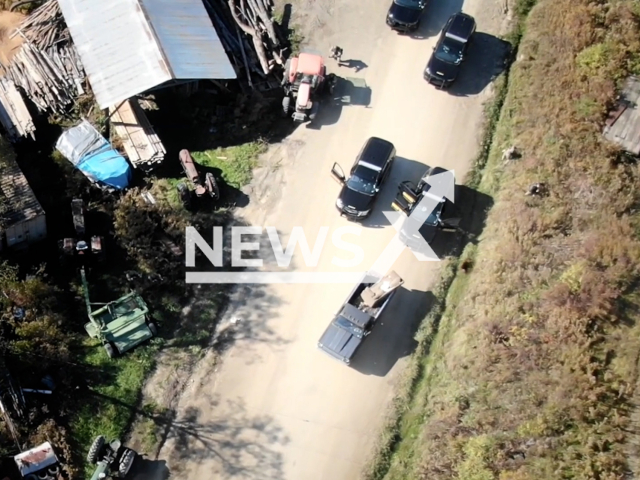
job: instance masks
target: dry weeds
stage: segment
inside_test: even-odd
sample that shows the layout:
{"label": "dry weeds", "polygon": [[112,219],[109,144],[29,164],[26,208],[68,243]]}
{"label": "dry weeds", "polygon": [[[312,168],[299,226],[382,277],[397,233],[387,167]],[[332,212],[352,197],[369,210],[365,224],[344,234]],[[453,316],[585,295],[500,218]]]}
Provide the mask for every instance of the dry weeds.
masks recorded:
{"label": "dry weeds", "polygon": [[[616,83],[629,73],[637,73],[640,48],[640,26],[631,1],[542,0],[533,8],[526,22],[517,61],[511,70],[508,91],[481,188],[496,198],[477,252],[463,262],[473,270],[457,277],[429,357],[423,360],[424,376],[403,417],[400,430],[403,439],[397,446],[386,479],[536,480],[541,479],[623,479],[635,466],[640,453],[636,386],[639,350],[638,297],[630,294],[637,288],[640,268],[638,165],[619,162],[617,152],[600,135],[603,118],[615,95]],[[512,165],[504,166],[499,153],[514,143],[525,155]],[[551,187],[548,198],[525,197],[528,184],[544,181]]]}

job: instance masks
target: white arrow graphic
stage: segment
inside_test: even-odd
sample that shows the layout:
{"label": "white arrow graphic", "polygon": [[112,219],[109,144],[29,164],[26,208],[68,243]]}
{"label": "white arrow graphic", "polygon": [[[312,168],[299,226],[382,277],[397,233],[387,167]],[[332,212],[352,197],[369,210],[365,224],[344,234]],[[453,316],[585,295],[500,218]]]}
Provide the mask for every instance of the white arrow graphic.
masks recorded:
{"label": "white arrow graphic", "polygon": [[[409,218],[399,212],[389,211],[382,212],[397,232],[366,275],[370,282],[374,280],[373,276],[379,278],[388,272],[408,245],[400,238],[399,233],[402,229],[409,236],[417,233],[427,219],[445,197],[454,203],[455,181],[454,171],[446,171],[428,178],[427,182],[431,187],[428,192],[424,193],[418,204],[414,208]],[[412,237],[412,243],[409,247],[419,261],[439,261],[438,256],[419,233],[416,237]]]}

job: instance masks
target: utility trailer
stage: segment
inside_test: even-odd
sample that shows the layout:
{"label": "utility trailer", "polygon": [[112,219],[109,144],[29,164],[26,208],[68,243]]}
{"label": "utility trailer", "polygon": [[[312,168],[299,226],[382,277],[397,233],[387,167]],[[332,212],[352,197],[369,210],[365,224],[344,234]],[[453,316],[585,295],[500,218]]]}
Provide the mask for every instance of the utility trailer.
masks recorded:
{"label": "utility trailer", "polygon": [[349,365],[366,337],[370,334],[378,319],[404,281],[395,271],[392,271],[372,282],[360,282],[354,288],[319,340],[318,347],[330,355]]}
{"label": "utility trailer", "polygon": [[48,441],[38,446],[14,456],[14,461],[23,480],[59,480],[61,473],[61,466],[52,446]]}

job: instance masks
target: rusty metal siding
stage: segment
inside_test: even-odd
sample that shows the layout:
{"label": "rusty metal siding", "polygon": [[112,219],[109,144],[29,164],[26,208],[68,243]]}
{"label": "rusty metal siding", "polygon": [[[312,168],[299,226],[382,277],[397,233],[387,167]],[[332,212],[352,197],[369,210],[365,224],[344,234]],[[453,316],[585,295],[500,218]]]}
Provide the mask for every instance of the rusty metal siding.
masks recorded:
{"label": "rusty metal siding", "polygon": [[86,0],[59,0],[60,7],[98,103],[103,109],[171,79],[170,71],[165,64],[151,30],[137,1],[133,0],[110,0],[106,1]]}
{"label": "rusty metal siding", "polygon": [[209,16],[201,0],[140,0],[165,57],[169,63],[174,79],[182,80],[195,79],[235,79],[236,75]]}

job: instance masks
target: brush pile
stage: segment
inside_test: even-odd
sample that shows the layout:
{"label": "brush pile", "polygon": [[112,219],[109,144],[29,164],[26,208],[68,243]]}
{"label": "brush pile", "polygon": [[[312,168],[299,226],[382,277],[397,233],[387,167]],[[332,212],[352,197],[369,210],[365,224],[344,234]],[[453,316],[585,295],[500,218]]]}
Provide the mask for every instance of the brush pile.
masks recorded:
{"label": "brush pile", "polygon": [[270,0],[204,0],[205,6],[218,33],[219,37],[237,72],[244,71],[248,85],[254,88],[253,74],[259,79],[257,87],[266,83],[270,87],[274,85],[279,86],[280,78],[275,77],[274,68],[278,65],[284,65],[287,40],[273,18],[273,6]]}
{"label": "brush pile", "polygon": [[4,76],[23,89],[27,95],[42,112],[48,111],[62,113],[69,104],[73,102],[75,97],[84,93],[83,84],[85,77],[84,69],[72,41],[57,0],[49,0],[27,17],[11,37],[18,35],[23,37],[23,44],[20,50],[13,58],[4,72]]}

